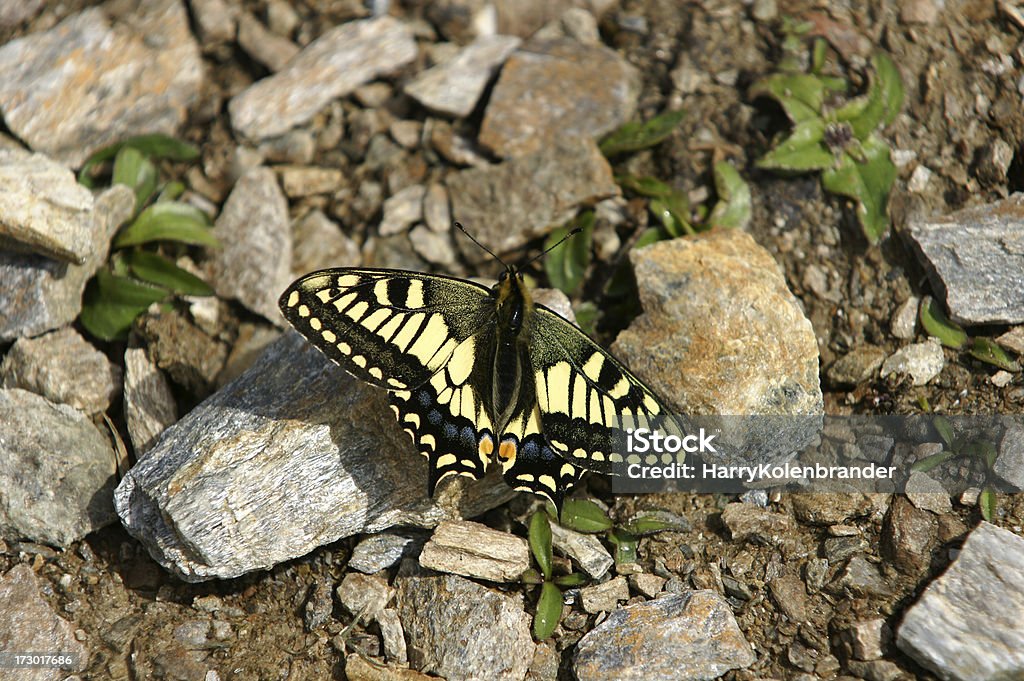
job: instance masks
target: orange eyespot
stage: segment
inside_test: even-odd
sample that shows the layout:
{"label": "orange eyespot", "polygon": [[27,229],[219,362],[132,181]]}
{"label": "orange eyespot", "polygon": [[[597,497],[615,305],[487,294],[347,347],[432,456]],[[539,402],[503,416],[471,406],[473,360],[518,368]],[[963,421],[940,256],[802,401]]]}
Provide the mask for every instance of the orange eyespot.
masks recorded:
{"label": "orange eyespot", "polygon": [[505,440],[500,443],[498,453],[498,458],[503,461],[511,461],[515,459],[517,451],[516,443],[510,440]]}

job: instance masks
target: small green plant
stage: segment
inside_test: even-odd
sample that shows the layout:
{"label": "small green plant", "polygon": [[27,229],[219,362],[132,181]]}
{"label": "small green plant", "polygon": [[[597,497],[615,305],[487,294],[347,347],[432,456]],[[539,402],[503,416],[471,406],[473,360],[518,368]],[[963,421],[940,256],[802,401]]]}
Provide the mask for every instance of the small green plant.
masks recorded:
{"label": "small green plant", "polygon": [[177,200],[186,188],[179,182],[167,182],[161,185],[155,159],[190,161],[198,157],[198,150],[191,145],[162,135],[147,135],[133,138],[98,151],[86,161],[79,175],[79,182],[91,188],[102,182],[102,172],[111,160],[110,183],[127,185],[135,194],[135,209],[133,217],[114,239],[111,259],[86,286],[80,318],[86,330],[95,337],[105,340],[124,338],[134,320],[153,303],[167,300],[175,295],[212,295],[213,291],[206,282],[178,266],[168,254],[181,254],[187,246],[215,247],[219,245],[212,233],[210,218],[199,209]]}
{"label": "small green plant", "polygon": [[925,297],[920,308],[920,321],[926,333],[938,339],[942,345],[958,351],[965,350],[974,358],[1007,371],[1014,372],[1020,371],[1021,367],[1010,355],[991,338],[979,337],[970,338],[962,328],[947,318],[937,301],[930,297]]}
{"label": "small green plant", "polygon": [[750,90],[750,97],[770,97],[778,102],[793,126],[788,135],[757,162],[758,167],[776,171],[797,173],[820,171],[823,188],[829,192],[850,198],[857,203],[856,214],[864,234],[871,243],[876,243],[888,229],[887,201],[897,173],[887,144],[877,132],[894,121],[903,104],[904,91],[897,67],[886,55],[880,53],[871,58],[871,82],[863,95],[833,104],[835,97],[848,91],[849,85],[845,79],[822,74],[826,53],[824,40],[815,40],[808,72],[803,72],[794,52],[808,26],[790,23],[784,25],[784,56],[778,66],[779,70],[754,83]]}
{"label": "small green plant", "polygon": [[538,569],[531,568],[521,577],[524,583],[540,586],[533,626],[534,638],[544,640],[552,635],[561,618],[563,607],[562,589],[578,587],[588,580],[583,574],[572,571],[569,563],[557,564],[553,553],[550,523],[553,519],[567,529],[589,534],[603,534],[608,543],[614,548],[614,558],[616,565],[638,562],[638,545],[641,537],[664,531],[685,529],[680,524],[654,514],[640,516],[617,527],[602,508],[590,500],[570,499],[563,503],[560,521],[553,506],[549,505],[531,515],[528,533],[529,545]]}
{"label": "small green plant", "polygon": [[943,416],[937,415],[932,418],[932,426],[945,447],[943,451],[926,457],[915,462],[911,467],[911,471],[926,473],[950,460],[957,460],[965,463],[969,466],[979,465],[983,467],[986,481],[978,498],[977,504],[983,518],[987,521],[991,521],[997,511],[997,499],[995,487],[989,481],[994,474],[993,467],[998,456],[998,451],[994,443],[986,440],[974,439],[968,440],[957,436],[953,427],[949,420]]}

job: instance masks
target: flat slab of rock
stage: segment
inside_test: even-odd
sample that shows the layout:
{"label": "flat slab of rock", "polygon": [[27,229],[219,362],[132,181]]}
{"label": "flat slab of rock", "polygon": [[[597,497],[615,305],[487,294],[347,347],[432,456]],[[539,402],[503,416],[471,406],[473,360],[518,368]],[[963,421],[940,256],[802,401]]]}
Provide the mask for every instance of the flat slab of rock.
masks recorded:
{"label": "flat slab of rock", "polygon": [[140,457],[150,449],[159,435],[177,420],[177,406],[167,378],[149,358],[144,348],[132,348],[125,351],[125,373],[124,388],[125,418],[128,430],[136,455]]}
{"label": "flat slab of rock", "polygon": [[679,681],[715,679],[729,671],[751,665],[757,659],[735,621],[731,608],[721,596],[712,591],[696,591],[681,595],[667,596],[616,610],[579,641],[573,663],[573,670],[578,678],[592,680],[670,679]]}
{"label": "flat slab of rock", "polygon": [[64,547],[115,520],[110,500],[115,483],[114,453],[108,440],[84,414],[66,405],[55,404],[36,394],[19,389],[0,390],[0,423],[4,424],[0,446],[0,538],[11,540],[25,538],[38,543]]}
{"label": "flat slab of rock", "polygon": [[508,500],[512,494],[497,475],[464,486],[460,478],[440,487],[434,501],[427,497],[427,466],[390,412],[385,393],[348,375],[293,332],[276,341],[241,377],[227,385],[163,433],[149,454],[131,469],[116,490],[114,503],[126,529],[143,543],[158,562],[187,581],[233,577],[280,563],[346,536],[380,531],[396,525],[433,527],[441,520],[459,515],[473,516]]}
{"label": "flat slab of rock", "polygon": [[482,679],[522,681],[533,657],[535,646],[530,631],[530,617],[524,610],[521,596],[517,594],[503,594],[458,576],[432,573],[421,569],[413,561],[405,561],[395,580],[396,602],[408,643],[411,666],[453,681],[468,681]]}
{"label": "flat slab of rock", "polygon": [[509,55],[522,43],[516,36],[491,35],[478,38],[461,50],[456,56],[421,73],[404,88],[405,93],[429,109],[461,118],[472,113],[489,80]]}
{"label": "flat slab of rock", "polygon": [[382,75],[393,73],[416,57],[417,49],[411,30],[397,19],[385,15],[378,18],[349,22],[331,29],[307,46],[277,73],[254,84],[233,98],[228,105],[233,130],[250,139],[258,140],[283,134],[293,127],[306,123],[330,101],[349,94],[362,85]]}
{"label": "flat slab of rock", "polygon": [[516,582],[530,566],[530,554],[527,542],[520,537],[493,529],[478,523],[467,521],[446,521],[439,524],[430,539],[424,546],[419,558],[420,565],[429,569],[497,582]]}
{"label": "flat slab of rock", "polygon": [[121,224],[129,218],[134,208],[135,199],[132,190],[122,185],[116,185],[97,197],[89,219],[90,251],[83,265],[76,265],[51,259],[43,256],[0,249],[0,329],[0,343],[26,336],[32,336],[67,325],[77,318],[81,310],[82,294],[86,283],[106,260],[111,238]]}
{"label": "flat slab of rock", "polygon": [[239,179],[228,198],[214,228],[214,233],[223,246],[214,252],[214,286],[219,296],[237,300],[251,310],[278,324],[284,324],[276,301],[290,281],[292,244],[287,202],[273,171],[261,166],[249,171]]}
{"label": "flat slab of rock", "polygon": [[131,24],[110,21],[102,9],[92,8],[71,16],[49,30],[10,41],[0,49],[0,111],[8,128],[36,151],[42,151],[71,166],[77,166],[94,150],[133,135],[158,132],[172,135],[185,119],[189,107],[197,100],[204,75],[199,48],[192,35],[184,4],[177,0],[144,0],[132,14]]}
{"label": "flat slab of rock", "polygon": [[970,534],[953,564],[925,590],[918,600],[906,613],[897,633],[897,646],[921,665],[947,681],[965,681],[977,679],[1019,678],[1024,673],[1024,620],[1019,616],[1024,610],[1024,537],[982,521]]}
{"label": "flat slab of rock", "polygon": [[0,385],[5,388],[20,388],[37,393],[56,403],[67,404],[88,414],[97,414],[106,411],[121,388],[121,369],[110,362],[105,355],[90,344],[72,328],[65,328],[39,337],[19,339],[10,349],[0,368]]}
{"label": "flat slab of rock", "polygon": [[[27,564],[19,564],[7,571],[0,579],[0,647],[7,654],[19,652],[68,653],[78,658],[79,664],[83,669],[88,660],[88,652],[84,645],[76,639],[74,626],[56,613],[43,596],[43,588],[50,589],[49,584],[39,578]],[[35,681],[67,678],[67,673],[55,668],[24,668],[5,672],[5,678]],[[80,671],[72,667],[65,667],[71,671]]]}
{"label": "flat slab of rock", "polygon": [[567,37],[548,41],[532,41],[509,57],[488,102],[478,141],[501,157],[524,156],[550,146],[558,139],[576,137],[594,139],[614,129],[631,118],[635,110],[640,82],[638,71],[614,51],[601,45],[585,45]]}
{"label": "flat slab of rock", "polygon": [[[452,204],[452,218],[463,223],[479,241],[499,255],[521,247],[529,241],[548,232],[573,217],[580,207],[619,194],[609,164],[591,141],[561,140],[536,153],[495,166],[468,169],[449,175],[446,181]],[[474,262],[481,262],[490,257],[466,238],[457,242],[467,258]]]}
{"label": "flat slab of rock", "polygon": [[93,250],[91,223],[93,196],[89,190],[77,182],[73,173],[64,166],[39,153],[32,154],[18,149],[0,149],[0,184],[4,189],[0,194],[0,239],[9,240],[31,252],[80,265],[84,263]]}
{"label": "flat slab of rock", "polygon": [[600,579],[606,574],[613,564],[614,560],[597,537],[591,534],[586,534],[565,528],[554,522],[551,526],[553,546],[577,562],[585,573],[595,579]]}
{"label": "flat slab of rock", "polygon": [[1024,322],[1024,193],[1017,193],[997,203],[966,209],[937,219],[912,221],[909,225],[909,237],[925,267],[935,288],[945,300],[952,320],[964,325],[1018,323]]}

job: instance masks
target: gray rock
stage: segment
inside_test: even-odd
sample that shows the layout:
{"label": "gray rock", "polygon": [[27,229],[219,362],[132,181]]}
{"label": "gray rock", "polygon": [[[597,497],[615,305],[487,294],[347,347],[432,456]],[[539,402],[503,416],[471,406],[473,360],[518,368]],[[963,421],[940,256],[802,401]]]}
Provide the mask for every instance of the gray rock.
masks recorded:
{"label": "gray rock", "polygon": [[[452,202],[452,215],[469,229],[479,241],[499,255],[520,248],[529,241],[544,234],[573,217],[581,205],[620,194],[607,161],[592,142],[560,139],[536,153],[495,166],[468,169],[448,176],[446,182]],[[481,262],[491,257],[466,239],[466,244],[458,243],[464,254],[473,262]]]}
{"label": "gray rock", "polygon": [[322,627],[331,620],[334,604],[331,583],[325,580],[321,579],[316,581],[310,589],[306,602],[303,607],[303,619],[306,630],[311,632]]}
{"label": "gray rock", "polygon": [[854,622],[850,628],[843,632],[842,637],[850,648],[850,652],[855,659],[862,660],[874,660],[882,657],[884,653],[884,646],[889,643],[891,632],[885,620],[881,618]]}
{"label": "gray rock", "polygon": [[586,574],[595,579],[600,579],[606,574],[615,561],[598,539],[593,535],[580,533],[563,527],[557,523],[551,525],[552,541],[554,547],[575,561]]}
{"label": "gray rock", "polygon": [[262,325],[255,325],[245,322],[239,325],[237,338],[221,370],[216,377],[216,383],[218,387],[222,387],[242,374],[256,361],[266,348],[280,337],[282,333],[279,329]]}
{"label": "gray rock", "polygon": [[423,201],[426,189],[423,185],[412,185],[402,189],[384,201],[383,208],[383,215],[379,228],[380,236],[389,236],[403,232],[411,225],[421,220],[423,215]]}
{"label": "gray rock", "polygon": [[90,415],[105,412],[121,389],[121,370],[71,328],[65,328],[33,339],[21,338],[11,347],[0,368],[0,384],[4,388],[21,388],[42,395],[52,402],[69,405]]}
{"label": "gray rock", "polygon": [[993,465],[993,470],[996,474],[1019,490],[1024,490],[1024,425],[1017,419],[1011,419],[999,444],[998,455]]}
{"label": "gray rock", "polygon": [[200,38],[206,47],[234,40],[236,35],[237,19],[237,6],[230,5],[224,0],[192,0],[189,4]]}
{"label": "gray rock", "polygon": [[952,503],[949,495],[940,482],[932,478],[927,474],[919,471],[915,471],[910,474],[905,486],[905,493],[912,504],[919,509],[938,514],[952,512]]}
{"label": "gray rock", "polygon": [[378,614],[376,620],[381,633],[384,654],[388,661],[402,665],[407,664],[408,660],[407,649],[404,632],[398,612],[390,608],[386,608]]}
{"label": "gray rock", "polygon": [[128,432],[138,458],[150,450],[158,436],[177,420],[177,407],[169,383],[164,375],[149,358],[145,349],[133,348],[125,351],[125,369],[124,392],[125,416]]}
{"label": "gray rock", "polygon": [[861,598],[886,597],[893,593],[889,583],[881,574],[878,568],[862,556],[853,556],[838,574],[835,579],[829,586],[829,592],[842,597],[848,597],[852,596]]}
{"label": "gray rock", "polygon": [[405,561],[395,581],[397,608],[404,627],[409,648],[410,663],[425,672],[439,675],[451,681],[465,681],[484,679],[522,681],[533,657],[535,647],[530,632],[530,617],[524,610],[521,596],[517,594],[503,594],[458,576],[430,573],[419,568],[411,561]]}
{"label": "gray rock", "polygon": [[353,267],[361,264],[362,256],[359,246],[320,210],[314,210],[293,222],[292,227],[293,250],[291,263],[292,275],[298,276],[312,271],[330,267]]}
{"label": "gray rock", "polygon": [[1024,538],[983,521],[970,534],[953,564],[927,588],[917,601],[905,614],[897,632],[896,645],[918,663],[946,681],[1019,677],[1024,669],[1024,620],[1019,616],[1024,609]]}
{"label": "gray rock", "polygon": [[890,326],[893,336],[902,340],[909,340],[914,338],[916,330],[920,300],[917,296],[910,296],[905,302],[900,305],[894,313],[890,322]]}
{"label": "gray rock", "polygon": [[26,538],[43,544],[64,547],[115,520],[109,499],[115,482],[114,453],[108,441],[84,414],[68,406],[54,404],[40,396],[20,389],[0,390],[0,423],[4,423],[4,434],[0,441],[0,538],[10,539]]}
{"label": "gray rock", "polygon": [[147,456],[128,472],[115,492],[115,504],[123,524],[163,566],[189,581],[233,577],[308,553],[316,547],[353,534],[377,532],[398,524],[431,527],[447,517],[477,515],[513,496],[497,474],[467,485],[462,478],[440,486],[433,501],[426,496],[427,467],[390,412],[384,392],[352,378],[293,332],[274,343],[250,369],[168,429]]}
{"label": "gray rock", "polygon": [[857,385],[872,378],[886,357],[885,351],[877,346],[866,344],[858,346],[832,364],[828,371],[828,377],[833,384],[840,385]]}
{"label": "gray rock", "polygon": [[424,546],[419,558],[420,565],[425,568],[496,582],[517,582],[530,566],[530,551],[526,540],[514,535],[489,528],[478,523],[467,521],[444,521],[438,525],[430,539]]}
{"label": "gray rock", "polygon": [[0,3],[0,27],[14,27],[34,17],[45,6],[45,0],[7,0]]}
{"label": "gray rock", "polygon": [[578,678],[592,680],[612,679],[625,681],[632,679],[657,680],[711,680],[731,671],[752,665],[756,658],[735,621],[731,608],[721,596],[711,591],[694,591],[681,595],[668,596],[616,610],[579,641],[573,663],[573,670]]}
{"label": "gray rock", "polygon": [[0,640],[7,655],[19,652],[50,653],[68,653],[78,658],[78,667],[73,666],[65,667],[66,672],[55,668],[21,668],[15,671],[8,667],[4,674],[6,678],[22,681],[45,681],[67,678],[67,671],[81,671],[88,662],[89,652],[84,645],[75,638],[75,627],[56,613],[43,595],[43,591],[52,589],[46,581],[36,576],[28,564],[17,564],[0,577]]}
{"label": "gray rock", "polygon": [[78,166],[91,151],[133,135],[157,132],[173,135],[198,97],[204,74],[198,46],[193,38],[184,4],[177,0],[144,0],[132,14],[131,23],[110,23],[101,8],[91,8],[68,17],[52,29],[10,41],[0,49],[0,107],[7,127],[36,151],[42,151],[72,166]]}
{"label": "gray rock", "polygon": [[348,573],[336,590],[339,601],[353,617],[358,616],[365,623],[375,620],[392,599],[394,592],[385,579],[358,573]]}
{"label": "gray rock", "polygon": [[457,262],[456,253],[451,234],[437,233],[422,225],[418,225],[409,232],[409,240],[414,251],[426,261],[439,266],[444,269],[454,268]]}
{"label": "gray rock", "polygon": [[1004,347],[1011,350],[1019,355],[1024,355],[1024,326],[1018,326],[1011,329],[997,338],[996,341]]}
{"label": "gray rock", "polygon": [[95,248],[93,241],[94,232],[91,228],[93,197],[90,191],[77,182],[73,172],[42,154],[33,154],[17,149],[0,149],[0,184],[4,189],[0,194],[0,243],[56,259],[80,265],[84,264]]}
{"label": "gray rock", "polygon": [[274,33],[269,30],[259,21],[249,13],[243,12],[238,18],[238,30],[237,37],[238,45],[252,58],[265,66],[272,72],[277,72],[283,69],[287,63],[299,53],[300,48],[290,40]]}
{"label": "gray rock", "polygon": [[391,567],[404,557],[411,557],[418,555],[427,538],[425,535],[406,532],[389,531],[367,536],[358,543],[353,550],[348,566],[363,573],[372,574]]}
{"label": "gray rock", "polygon": [[284,193],[290,198],[299,198],[319,194],[332,194],[342,188],[344,176],[341,171],[335,168],[329,168],[305,166],[286,166],[278,169]]}
{"label": "gray rock", "polygon": [[329,102],[352,92],[358,87],[382,75],[392,73],[416,58],[417,48],[411,32],[405,24],[388,15],[372,19],[348,22],[329,30],[307,46],[279,72],[252,85],[229,102],[229,111],[232,125],[236,132],[250,139],[260,139],[279,135],[296,126],[306,123]]}
{"label": "gray rock", "polygon": [[81,310],[81,301],[86,282],[106,260],[111,238],[118,228],[131,216],[135,200],[133,192],[126,186],[116,185],[96,198],[89,227],[91,250],[84,264],[77,265],[60,262],[38,255],[30,255],[0,250],[0,343],[24,336],[33,336],[67,325],[77,318]]}
{"label": "gray rock", "polygon": [[892,502],[883,524],[880,540],[883,555],[892,560],[898,570],[913,577],[920,577],[930,569],[933,548],[937,541],[938,526],[935,516],[914,506],[904,497],[898,496]]}
{"label": "gray rock", "polygon": [[468,116],[474,109],[488,82],[508,57],[521,43],[520,39],[513,36],[491,35],[478,38],[464,48],[453,58],[424,71],[403,88],[405,93],[429,109],[460,118]]}
{"label": "gray rock", "polygon": [[664,587],[667,580],[664,578],[656,575],[644,573],[629,576],[629,583],[632,588],[643,596],[650,599],[658,596]]}
{"label": "gray rock", "polygon": [[278,325],[284,324],[277,303],[279,295],[289,283],[292,245],[287,203],[273,171],[259,166],[247,172],[235,185],[216,222],[214,233],[223,246],[215,252],[213,267],[214,286],[219,296],[236,299],[246,307]]}
{"label": "gray rock", "polygon": [[428,228],[439,234],[450,233],[452,228],[452,220],[448,194],[445,184],[433,183],[428,186],[424,197],[423,210],[424,220]]}
{"label": "gray rock", "polygon": [[933,286],[944,297],[952,320],[965,325],[1024,322],[1024,248],[1019,247],[1024,238],[1024,193],[1017,193],[1000,202],[966,209],[937,219],[912,221],[909,225],[909,237],[927,270]]}
{"label": "gray rock", "polygon": [[473,141],[455,132],[449,123],[435,119],[429,119],[426,126],[429,133],[429,140],[433,149],[445,159],[456,166],[482,168],[491,167],[491,161],[481,152]]}
{"label": "gray rock", "polygon": [[[781,269],[772,256],[746,233],[738,230],[724,230],[695,237],[663,241],[630,253],[638,285],[643,312],[616,340],[611,350],[681,414],[702,416],[690,420],[712,432],[719,430],[716,464],[776,461],[807,444],[820,430],[823,399],[819,381],[818,345],[813,328],[787,285]],[[756,420],[713,416],[718,414],[763,415]]]}
{"label": "gray rock", "polygon": [[593,614],[614,611],[620,601],[625,601],[629,599],[629,588],[626,578],[620,575],[603,583],[585,587],[580,590],[581,605],[586,612]]}
{"label": "gray rock", "polygon": [[638,71],[614,51],[602,45],[585,45],[567,38],[548,41],[533,41],[512,55],[505,64],[488,102],[478,140],[485,147],[502,157],[521,157],[551,146],[558,140],[565,138],[596,138],[614,129],[631,118],[636,108],[640,82]]}
{"label": "gray rock", "polygon": [[945,359],[941,345],[937,339],[931,337],[926,341],[905,346],[889,357],[883,362],[880,375],[884,378],[892,374],[906,374],[910,376],[914,386],[922,386],[940,374],[945,365]]}
{"label": "gray rock", "polygon": [[[748,541],[770,545],[776,543],[792,531],[792,518],[788,515],[767,510],[751,504],[735,502],[727,505],[721,515],[722,522],[729,531],[734,540],[740,542]],[[793,495],[797,497],[802,495]]]}

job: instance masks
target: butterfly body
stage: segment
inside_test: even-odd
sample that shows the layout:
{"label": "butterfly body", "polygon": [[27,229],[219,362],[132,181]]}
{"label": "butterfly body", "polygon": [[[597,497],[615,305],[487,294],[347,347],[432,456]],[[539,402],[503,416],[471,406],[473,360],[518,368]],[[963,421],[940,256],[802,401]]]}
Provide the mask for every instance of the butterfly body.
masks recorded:
{"label": "butterfly body", "polygon": [[655,395],[596,343],[548,308],[534,303],[521,274],[509,266],[492,288],[450,277],[398,270],[346,268],[324,270],[301,277],[284,292],[279,303],[286,319],[321,351],[355,376],[390,391],[390,403],[399,422],[429,461],[429,492],[447,475],[462,475],[479,479],[495,460],[509,486],[545,496],[558,505],[587,469],[610,474],[613,465],[632,459],[615,449],[622,415],[639,427],[655,427],[666,422],[665,409]]}

